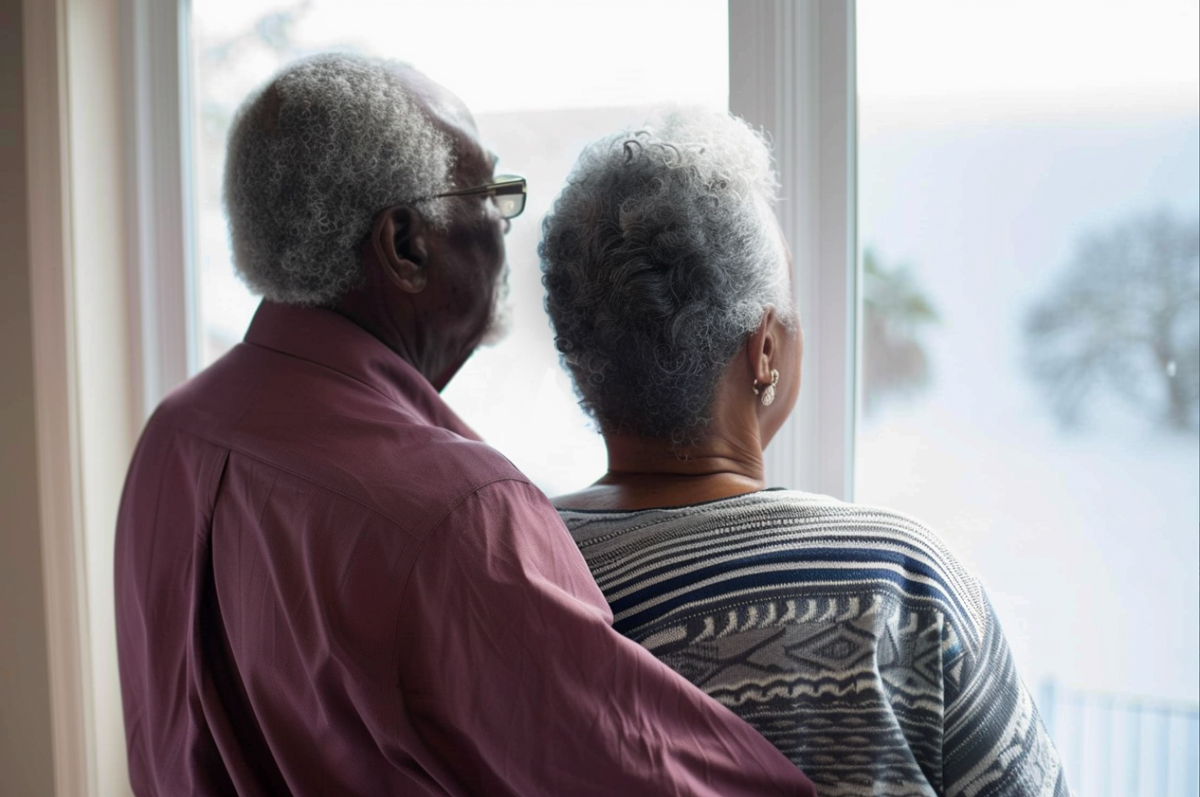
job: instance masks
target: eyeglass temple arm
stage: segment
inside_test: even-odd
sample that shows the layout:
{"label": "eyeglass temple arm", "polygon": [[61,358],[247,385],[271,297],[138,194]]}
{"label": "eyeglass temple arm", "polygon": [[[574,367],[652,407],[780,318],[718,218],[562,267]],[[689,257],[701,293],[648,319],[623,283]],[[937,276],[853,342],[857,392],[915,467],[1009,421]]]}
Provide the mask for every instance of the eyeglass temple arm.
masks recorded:
{"label": "eyeglass temple arm", "polygon": [[525,193],[526,185],[524,180],[509,180],[475,187],[456,190],[437,195],[438,198],[443,197],[460,196],[484,193]]}

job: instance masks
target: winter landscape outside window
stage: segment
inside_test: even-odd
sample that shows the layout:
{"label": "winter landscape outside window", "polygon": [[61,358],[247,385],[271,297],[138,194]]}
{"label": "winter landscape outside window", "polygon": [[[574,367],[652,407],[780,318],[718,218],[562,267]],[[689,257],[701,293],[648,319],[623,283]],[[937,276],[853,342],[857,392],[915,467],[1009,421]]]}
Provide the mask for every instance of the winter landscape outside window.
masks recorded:
{"label": "winter landscape outside window", "polygon": [[930,523],[985,581],[1025,678],[1030,679],[1078,794],[1196,795],[1200,636],[1200,436],[1200,342],[1198,24],[1196,5],[1180,2],[907,3],[861,0],[858,4],[859,236],[862,258],[861,405],[856,454],[856,501],[891,506]]}

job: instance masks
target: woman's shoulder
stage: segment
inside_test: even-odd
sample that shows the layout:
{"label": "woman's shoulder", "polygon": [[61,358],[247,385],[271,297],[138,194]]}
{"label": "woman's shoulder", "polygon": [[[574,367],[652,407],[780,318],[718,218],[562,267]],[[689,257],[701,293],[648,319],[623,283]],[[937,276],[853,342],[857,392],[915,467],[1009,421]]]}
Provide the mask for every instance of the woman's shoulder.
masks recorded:
{"label": "woman's shoulder", "polygon": [[889,569],[901,575],[915,587],[925,586],[932,592],[940,593],[959,608],[977,635],[987,623],[987,608],[981,584],[946,543],[938,532],[919,519],[889,508],[843,501],[829,496],[786,490],[775,491],[780,513],[795,524],[798,539],[808,546],[834,552],[842,550],[849,559],[860,557],[864,565]]}
{"label": "woman's shoulder", "polygon": [[569,526],[601,525],[612,528],[628,527],[669,526],[685,529],[710,528],[732,525],[745,534],[782,535],[800,542],[811,543],[826,539],[830,541],[855,542],[861,546],[886,545],[903,545],[929,555],[953,559],[947,547],[934,531],[915,518],[886,508],[845,502],[830,496],[780,488],[772,488],[721,499],[641,509],[615,509],[601,486],[594,486],[579,492],[553,499],[553,503]]}
{"label": "woman's shoulder", "polygon": [[881,589],[925,594],[936,603],[955,607],[954,613],[973,627],[970,637],[981,633],[986,622],[986,606],[980,584],[935,531],[914,517],[885,508],[846,502],[830,496],[784,489],[769,489],[730,498],[682,506],[627,511],[583,508],[580,502],[572,502],[573,509],[560,508],[560,515],[587,558],[614,559],[638,555],[641,550],[661,552],[667,544],[677,548],[719,545],[723,550],[736,549],[751,557],[769,556],[786,558],[809,568],[819,562],[830,577],[860,578],[866,572]]}
{"label": "woman's shoulder", "polygon": [[560,513],[568,513],[574,511],[598,511],[612,509],[614,505],[615,489],[609,485],[593,484],[578,491],[549,498],[552,504]]}

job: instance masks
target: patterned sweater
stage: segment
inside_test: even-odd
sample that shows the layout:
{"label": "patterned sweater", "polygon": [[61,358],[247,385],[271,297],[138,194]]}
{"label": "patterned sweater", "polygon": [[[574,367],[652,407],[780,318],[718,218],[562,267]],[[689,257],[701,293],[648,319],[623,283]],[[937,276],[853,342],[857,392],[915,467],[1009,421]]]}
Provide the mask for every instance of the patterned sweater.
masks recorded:
{"label": "patterned sweater", "polygon": [[822,797],[874,795],[1068,796],[1057,754],[1016,671],[997,619],[981,588],[933,533],[914,520],[891,512],[844,503],[828,497],[783,490],[766,491],[686,507],[633,511],[560,511],[614,612],[615,626],[760,731],[812,779]]}

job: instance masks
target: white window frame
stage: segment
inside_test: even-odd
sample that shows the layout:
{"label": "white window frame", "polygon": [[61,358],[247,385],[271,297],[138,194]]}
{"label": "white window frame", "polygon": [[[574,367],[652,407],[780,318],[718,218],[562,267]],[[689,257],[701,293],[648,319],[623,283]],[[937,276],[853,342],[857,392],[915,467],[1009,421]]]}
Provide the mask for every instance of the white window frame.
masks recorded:
{"label": "white window frame", "polygon": [[795,298],[805,333],[802,386],[797,408],[765,453],[769,484],[827,494],[847,501],[853,498],[855,427],[858,406],[857,375],[859,258],[857,253],[855,19],[855,0],[730,0],[730,111],[767,131],[772,138],[782,188],[778,216],[793,255]]}
{"label": "white window frame", "polygon": [[198,370],[192,170],[191,71],[189,43],[190,1],[120,0],[122,14],[125,97],[130,273],[138,382],[141,418],[146,418],[168,392]]}
{"label": "white window frame", "polygon": [[[123,475],[138,429],[159,401],[197,368],[191,170],[190,0],[24,0],[32,241],[34,270],[33,293],[40,481],[57,795],[126,795],[129,788],[124,761],[111,598],[111,530]],[[775,144],[783,192],[778,216],[795,258],[795,291],[806,333],[803,384],[798,408],[766,453],[771,483],[851,499],[856,408],[857,254],[855,216],[854,0],[730,0],[730,109],[768,132]],[[116,169],[95,166],[98,146],[119,154]],[[118,321],[101,336],[90,326],[109,317]]]}

